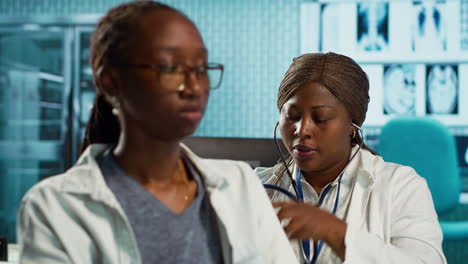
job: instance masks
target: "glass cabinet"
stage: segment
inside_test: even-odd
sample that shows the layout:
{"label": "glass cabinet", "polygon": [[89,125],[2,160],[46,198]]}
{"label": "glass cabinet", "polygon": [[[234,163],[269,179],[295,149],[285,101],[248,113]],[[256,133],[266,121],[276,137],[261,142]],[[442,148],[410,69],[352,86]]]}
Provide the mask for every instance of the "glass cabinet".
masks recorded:
{"label": "glass cabinet", "polygon": [[43,177],[63,171],[67,162],[64,158],[67,151],[66,147],[68,111],[68,100],[70,93],[70,80],[69,57],[63,55],[69,52],[70,47],[66,45],[69,41],[69,35],[65,30],[58,28],[39,27],[31,29],[23,28],[0,29],[0,180],[0,216],[1,228],[0,233],[7,235],[10,239],[14,237],[15,229],[15,220],[19,203],[24,193],[35,183]]}
{"label": "glass cabinet", "polygon": [[64,19],[36,18],[0,18],[0,237],[7,237],[10,242],[15,242],[16,219],[20,202],[26,191],[33,185],[43,178],[63,172],[75,162],[79,154],[79,148],[94,97],[92,74],[88,63],[89,51],[89,39],[99,15]]}
{"label": "glass cabinet", "polygon": [[71,143],[72,151],[71,156],[72,160],[76,160],[79,156],[80,148],[84,135],[95,95],[94,84],[91,67],[89,63],[90,38],[93,31],[93,27],[81,27],[75,29],[75,38],[76,42],[75,49],[75,56],[74,66],[76,79],[74,78],[73,102],[74,115],[75,117],[72,121],[72,145]]}

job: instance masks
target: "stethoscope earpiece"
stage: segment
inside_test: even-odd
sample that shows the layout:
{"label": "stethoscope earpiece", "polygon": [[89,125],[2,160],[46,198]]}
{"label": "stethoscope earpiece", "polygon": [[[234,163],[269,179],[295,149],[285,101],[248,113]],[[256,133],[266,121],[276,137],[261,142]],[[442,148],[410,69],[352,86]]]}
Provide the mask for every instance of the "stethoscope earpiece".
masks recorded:
{"label": "stethoscope earpiece", "polygon": [[359,130],[362,130],[361,127],[354,123],[351,123],[351,127],[352,126]]}

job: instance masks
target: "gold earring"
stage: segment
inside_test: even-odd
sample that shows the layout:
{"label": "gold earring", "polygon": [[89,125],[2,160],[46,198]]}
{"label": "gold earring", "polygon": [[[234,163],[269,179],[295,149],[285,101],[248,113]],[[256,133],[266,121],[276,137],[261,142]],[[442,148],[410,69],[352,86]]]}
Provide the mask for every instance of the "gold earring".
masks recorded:
{"label": "gold earring", "polygon": [[120,113],[120,104],[116,97],[114,96],[110,98],[111,103],[112,107],[112,114],[116,116],[118,116]]}
{"label": "gold earring", "polygon": [[178,87],[177,90],[180,92],[184,90],[185,90],[185,83],[181,83]]}

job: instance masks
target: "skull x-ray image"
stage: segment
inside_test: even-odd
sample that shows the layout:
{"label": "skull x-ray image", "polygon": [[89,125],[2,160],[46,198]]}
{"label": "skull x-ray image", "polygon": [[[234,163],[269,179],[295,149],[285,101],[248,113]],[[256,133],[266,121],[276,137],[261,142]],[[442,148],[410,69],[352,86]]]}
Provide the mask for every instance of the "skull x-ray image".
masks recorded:
{"label": "skull x-ray image", "polygon": [[377,51],[379,52],[388,50],[388,3],[373,1],[358,3],[357,39],[359,50],[366,51]]}
{"label": "skull x-ray image", "polygon": [[417,1],[413,2],[414,12],[414,17],[412,31],[412,50],[418,52],[426,52],[443,51],[447,50],[447,27],[446,22],[445,1]]}
{"label": "skull x-ray image", "polygon": [[415,75],[416,69],[415,65],[396,64],[398,65],[388,65],[384,67],[384,114],[415,114],[416,102],[416,84]]}
{"label": "skull x-ray image", "polygon": [[458,114],[458,67],[455,65],[429,65],[426,69],[427,73],[426,88],[426,110],[428,114]]}

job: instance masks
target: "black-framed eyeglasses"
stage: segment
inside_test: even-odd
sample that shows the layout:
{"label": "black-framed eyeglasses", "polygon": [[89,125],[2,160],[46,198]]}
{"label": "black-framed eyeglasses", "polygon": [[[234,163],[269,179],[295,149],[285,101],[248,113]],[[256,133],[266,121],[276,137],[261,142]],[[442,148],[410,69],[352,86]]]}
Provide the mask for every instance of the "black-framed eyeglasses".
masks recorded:
{"label": "black-framed eyeglasses", "polygon": [[176,90],[180,91],[184,90],[187,76],[193,72],[200,82],[213,90],[219,88],[222,80],[224,68],[223,64],[213,63],[208,63],[193,67],[181,64],[175,64],[171,65],[165,64],[136,64],[127,63],[118,65],[122,67],[131,67],[153,69],[159,74],[160,85],[165,88],[171,90]]}

